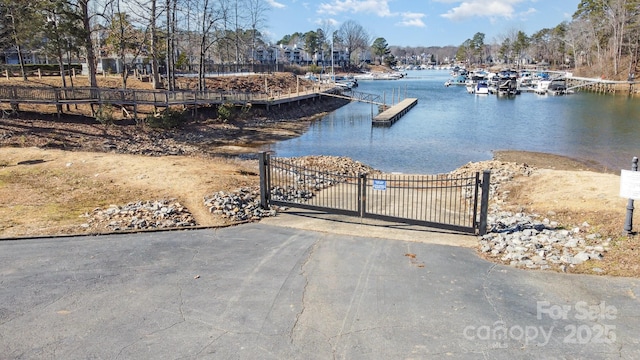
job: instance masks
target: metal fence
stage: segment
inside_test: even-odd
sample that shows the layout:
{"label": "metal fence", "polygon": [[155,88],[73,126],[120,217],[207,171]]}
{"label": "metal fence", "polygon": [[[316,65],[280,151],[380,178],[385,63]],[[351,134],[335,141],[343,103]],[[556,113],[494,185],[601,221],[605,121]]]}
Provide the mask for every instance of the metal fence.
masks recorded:
{"label": "metal fence", "polygon": [[[367,174],[355,174],[348,171],[332,172],[307,166],[292,159],[274,158],[263,152],[260,157],[261,199],[264,208],[272,205],[287,206],[367,218],[371,218],[446,229],[463,232],[484,234],[486,230],[488,194],[490,171],[485,171],[481,180],[479,172],[462,175],[441,174],[437,175]],[[482,203],[478,201],[482,193]]]}

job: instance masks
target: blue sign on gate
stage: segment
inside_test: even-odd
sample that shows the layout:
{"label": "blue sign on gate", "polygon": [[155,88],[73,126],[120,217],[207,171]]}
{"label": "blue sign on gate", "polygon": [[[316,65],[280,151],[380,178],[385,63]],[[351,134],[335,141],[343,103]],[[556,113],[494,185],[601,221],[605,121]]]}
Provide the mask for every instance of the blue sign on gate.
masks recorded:
{"label": "blue sign on gate", "polygon": [[373,183],[373,190],[377,190],[386,191],[387,186],[386,181],[387,180],[375,180],[374,178]]}

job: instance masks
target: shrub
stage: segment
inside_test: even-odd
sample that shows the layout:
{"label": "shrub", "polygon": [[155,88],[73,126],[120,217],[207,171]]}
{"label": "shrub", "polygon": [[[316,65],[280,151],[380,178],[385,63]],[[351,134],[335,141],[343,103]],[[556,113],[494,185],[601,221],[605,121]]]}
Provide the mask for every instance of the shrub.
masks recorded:
{"label": "shrub", "polygon": [[234,115],[236,111],[235,110],[235,105],[232,103],[225,103],[218,106],[218,118],[225,122],[231,119]]}
{"label": "shrub", "polygon": [[309,72],[314,73],[312,74],[317,74],[321,73],[322,69],[320,66],[313,64],[308,67]]}
{"label": "shrub", "polygon": [[184,112],[185,111],[168,108],[159,113],[151,114],[146,117],[146,124],[152,128],[171,129],[177,127],[182,124],[186,120]]}
{"label": "shrub", "polygon": [[101,104],[95,114],[95,117],[100,123],[106,127],[107,126],[113,125],[114,119],[114,107],[110,104]]}

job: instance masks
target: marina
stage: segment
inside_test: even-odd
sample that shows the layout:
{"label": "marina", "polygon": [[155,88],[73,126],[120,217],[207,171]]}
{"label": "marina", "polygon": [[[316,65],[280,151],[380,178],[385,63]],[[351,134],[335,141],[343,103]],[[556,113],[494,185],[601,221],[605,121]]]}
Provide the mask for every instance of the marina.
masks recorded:
{"label": "marina", "polygon": [[372,126],[371,104],[353,102],[333,112],[312,124],[306,133],[299,137],[263,147],[279,156],[331,155],[350,157],[384,171],[421,174],[441,173],[451,171],[467,163],[492,159],[494,150],[515,150],[550,153],[595,162],[613,171],[629,167],[629,161],[640,153],[636,137],[640,130],[640,98],[626,95],[613,95],[583,91],[581,87],[569,96],[539,95],[533,92],[524,92],[514,97],[490,96],[469,96],[464,86],[442,86],[451,77],[448,70],[414,70],[401,80],[361,82],[359,88],[363,93],[380,94],[400,93],[419,100],[413,108],[391,127]]}
{"label": "marina", "polygon": [[627,81],[620,81],[606,79],[602,77],[598,78],[576,77],[571,72],[542,70],[534,71],[523,69],[518,71],[511,69],[504,69],[497,72],[488,72],[484,69],[469,70],[456,67],[450,71],[450,76],[443,85],[447,87],[457,85],[464,85],[469,94],[477,94],[481,84],[484,95],[484,84],[487,84],[489,94],[493,94],[501,96],[509,96],[518,95],[524,92],[534,92],[540,95],[565,95],[573,93],[577,90],[583,89],[590,92],[603,93],[627,93],[631,95],[638,94],[637,83],[631,74]]}

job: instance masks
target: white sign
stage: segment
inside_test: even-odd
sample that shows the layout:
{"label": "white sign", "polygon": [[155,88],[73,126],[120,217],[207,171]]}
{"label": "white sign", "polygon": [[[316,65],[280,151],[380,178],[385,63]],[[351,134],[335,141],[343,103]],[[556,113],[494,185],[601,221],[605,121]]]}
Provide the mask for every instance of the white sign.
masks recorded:
{"label": "white sign", "polygon": [[373,190],[377,190],[386,191],[386,180],[373,180]]}
{"label": "white sign", "polygon": [[632,199],[636,200],[640,200],[640,171],[621,170],[620,196],[624,198]]}

